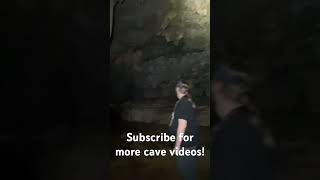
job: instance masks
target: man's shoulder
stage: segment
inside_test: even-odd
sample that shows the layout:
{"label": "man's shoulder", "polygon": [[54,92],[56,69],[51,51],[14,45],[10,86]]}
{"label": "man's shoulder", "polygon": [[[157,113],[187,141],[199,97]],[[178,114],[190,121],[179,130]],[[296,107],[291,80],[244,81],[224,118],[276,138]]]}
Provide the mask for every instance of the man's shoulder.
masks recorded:
{"label": "man's shoulder", "polygon": [[191,105],[192,107],[192,102],[190,101],[186,98],[182,98],[179,102],[179,105],[186,106],[190,106]]}
{"label": "man's shoulder", "polygon": [[221,124],[224,130],[230,132],[241,132],[246,131],[248,132],[260,125],[260,118],[256,115],[253,113],[249,111],[244,108],[241,108],[222,123]]}

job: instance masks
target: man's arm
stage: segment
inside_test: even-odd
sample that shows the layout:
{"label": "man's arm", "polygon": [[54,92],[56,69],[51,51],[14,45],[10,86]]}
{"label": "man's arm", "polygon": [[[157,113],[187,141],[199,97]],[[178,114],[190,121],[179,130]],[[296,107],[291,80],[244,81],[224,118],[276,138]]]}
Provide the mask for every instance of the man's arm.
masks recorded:
{"label": "man's arm", "polygon": [[179,138],[182,137],[183,137],[185,133],[185,130],[187,126],[187,121],[184,119],[178,119],[178,126],[177,130],[176,137],[175,149],[179,150],[181,146],[182,141],[183,140]]}

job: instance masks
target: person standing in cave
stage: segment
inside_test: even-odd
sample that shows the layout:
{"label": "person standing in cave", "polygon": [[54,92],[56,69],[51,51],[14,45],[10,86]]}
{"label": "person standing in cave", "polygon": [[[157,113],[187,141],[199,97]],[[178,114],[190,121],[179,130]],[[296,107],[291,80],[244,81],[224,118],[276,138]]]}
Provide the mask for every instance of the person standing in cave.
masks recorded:
{"label": "person standing in cave", "polygon": [[[169,126],[170,134],[176,135],[176,139],[175,143],[174,150],[186,149],[191,150],[196,150],[199,143],[199,123],[197,118],[196,105],[192,100],[189,91],[190,88],[188,84],[184,82],[178,82],[175,89],[178,100],[175,105],[174,110],[171,116],[171,120]],[[197,165],[196,156],[177,156],[177,164],[179,173],[183,178],[185,180],[197,180]],[[192,141],[184,141],[178,137],[182,135],[193,136]]]}
{"label": "person standing in cave", "polygon": [[214,105],[217,115],[221,121],[215,128],[213,134],[213,147],[211,156],[212,158],[212,179],[217,180],[268,180],[272,179],[271,151],[274,146],[274,143],[270,133],[267,131],[258,115],[256,110],[249,101],[249,94],[251,79],[248,72],[245,67],[240,64],[232,63],[227,64],[221,64],[216,68],[214,72],[212,92]]}

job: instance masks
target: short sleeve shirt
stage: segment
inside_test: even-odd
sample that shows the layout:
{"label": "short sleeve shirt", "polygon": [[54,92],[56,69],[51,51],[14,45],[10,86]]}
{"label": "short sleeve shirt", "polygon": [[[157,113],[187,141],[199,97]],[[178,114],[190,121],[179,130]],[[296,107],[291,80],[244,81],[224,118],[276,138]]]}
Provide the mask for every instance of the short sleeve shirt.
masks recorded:
{"label": "short sleeve shirt", "polygon": [[190,135],[194,136],[192,141],[183,141],[181,145],[183,147],[190,147],[197,146],[199,143],[199,123],[197,118],[197,114],[195,108],[194,109],[191,101],[190,101],[186,98],[180,98],[182,99],[178,100],[176,104],[173,112],[171,116],[170,130],[171,134],[172,134],[176,135],[176,131],[178,127],[178,123],[179,119],[183,119],[187,121],[187,126],[185,131],[185,135],[191,136]]}

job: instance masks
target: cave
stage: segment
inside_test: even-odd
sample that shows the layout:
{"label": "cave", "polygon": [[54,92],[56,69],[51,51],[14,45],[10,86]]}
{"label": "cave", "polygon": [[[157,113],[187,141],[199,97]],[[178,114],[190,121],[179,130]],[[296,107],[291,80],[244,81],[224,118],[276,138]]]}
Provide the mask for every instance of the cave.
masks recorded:
{"label": "cave", "polygon": [[2,110],[1,141],[4,151],[1,161],[6,168],[3,174],[14,179],[26,178],[43,180],[72,179],[80,180],[107,179],[106,174],[111,169],[111,179],[165,179],[178,179],[174,158],[118,158],[113,155],[116,149],[165,149],[170,148],[165,144],[125,143],[125,132],[156,134],[166,131],[169,117],[175,102],[174,86],[179,80],[183,79],[193,84],[192,95],[199,108],[201,116],[201,146],[205,147],[206,153],[200,162],[200,172],[199,179],[208,179],[210,172],[209,152],[211,148],[211,130],[219,123],[211,104],[210,83],[216,62],[224,61],[225,57],[235,57],[249,68],[255,79],[255,88],[251,95],[263,118],[270,128],[278,145],[275,155],[276,179],[287,180],[299,180],[320,179],[320,154],[318,120],[320,116],[319,54],[319,13],[320,3],[316,0],[245,0],[239,1],[223,0],[219,1],[199,0],[110,0],[110,19],[106,18],[108,5],[92,1],[78,0],[52,0],[46,1],[34,0],[28,1],[18,0],[1,7],[8,12],[8,20],[4,20],[3,30],[4,42],[7,47],[2,54],[1,69],[4,73],[2,85],[1,102],[5,105]]}
{"label": "cave", "polygon": [[[165,124],[175,98],[172,93],[172,86],[180,78],[185,78],[192,81],[200,90],[194,89],[194,96],[203,108],[202,114],[208,114],[206,120],[202,122],[204,130],[208,127],[213,127],[218,123],[214,113],[209,107],[210,70],[196,67],[188,68],[193,62],[213,70],[216,62],[224,61],[228,57],[235,57],[248,67],[254,78],[254,89],[251,95],[263,118],[271,130],[278,145],[278,149],[275,153],[276,175],[278,179],[311,179],[319,176],[317,159],[319,147],[318,135],[316,125],[320,110],[317,79],[319,75],[318,48],[318,13],[319,3],[311,0],[302,2],[294,0],[288,0],[280,2],[272,1],[217,1],[212,9],[212,16],[202,16],[210,12],[209,1],[165,1],[158,2],[146,1],[122,1],[115,3],[112,32],[110,81],[113,85],[111,105],[117,113],[117,121],[125,124],[118,125],[120,137],[123,129],[134,129],[138,132],[146,128],[153,132],[161,132],[156,127],[160,124]],[[177,62],[185,61],[187,65],[181,69],[196,73],[194,77],[179,71],[179,66]],[[119,139],[114,146],[121,144]],[[135,172],[139,172],[139,166],[136,167]],[[211,21],[212,30],[210,35],[210,25]]]}
{"label": "cave", "polygon": [[[113,133],[113,139],[112,150],[120,147],[144,149],[149,148],[169,148],[162,144],[134,143],[128,143],[124,141],[126,132],[150,134],[166,132],[168,128],[169,119],[177,99],[174,88],[178,81],[182,80],[188,82],[191,86],[191,92],[192,98],[197,105],[197,109],[200,115],[199,119],[201,127],[202,146],[209,147],[210,141],[210,16],[210,0],[179,0],[175,1],[169,0],[126,0],[122,1],[111,1],[110,6],[113,18],[110,22],[111,37],[110,56],[110,81],[112,85],[110,96],[111,121]],[[123,172],[123,166],[127,167],[126,172],[121,174],[115,173],[114,179],[127,179],[134,173],[139,179],[160,178],[165,174],[172,176],[171,179],[178,179],[174,158],[166,157],[156,159],[151,157],[139,157],[123,159],[115,157],[111,160],[111,169],[115,172]],[[202,179],[209,178],[209,154],[201,162]]]}

